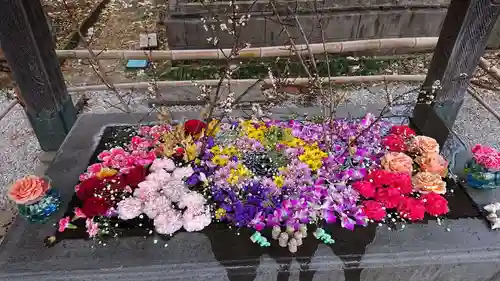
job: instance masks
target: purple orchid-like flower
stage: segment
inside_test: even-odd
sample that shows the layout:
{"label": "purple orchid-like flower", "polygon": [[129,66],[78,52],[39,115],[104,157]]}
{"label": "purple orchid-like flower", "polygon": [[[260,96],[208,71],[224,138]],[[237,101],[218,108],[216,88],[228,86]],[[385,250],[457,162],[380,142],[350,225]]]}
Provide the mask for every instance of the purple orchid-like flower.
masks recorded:
{"label": "purple orchid-like flower", "polygon": [[258,231],[262,231],[266,225],[264,221],[264,217],[262,214],[262,212],[258,212],[255,216],[255,218],[250,221],[249,225],[251,226]]}
{"label": "purple orchid-like flower", "polygon": [[322,215],[322,216],[328,224],[329,223],[335,223],[337,221],[337,217],[335,213],[336,212],[334,212],[330,210],[323,210]]}
{"label": "purple orchid-like flower", "polygon": [[341,225],[342,227],[352,231],[353,230],[354,230],[355,225],[356,221],[348,217],[346,214],[342,213],[341,212],[340,218],[341,216]]}
{"label": "purple orchid-like flower", "polygon": [[300,221],[302,223],[306,224],[310,222],[309,213],[307,210],[303,209],[301,210],[297,210],[299,211],[294,212],[293,217],[293,219]]}

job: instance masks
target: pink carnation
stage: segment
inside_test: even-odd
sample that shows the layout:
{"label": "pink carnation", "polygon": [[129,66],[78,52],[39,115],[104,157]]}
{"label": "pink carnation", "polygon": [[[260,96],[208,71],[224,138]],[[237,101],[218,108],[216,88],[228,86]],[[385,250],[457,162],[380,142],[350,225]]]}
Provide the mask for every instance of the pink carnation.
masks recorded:
{"label": "pink carnation", "polygon": [[78,218],[86,218],[86,216],[84,212],[83,212],[81,208],[76,207],[74,210],[75,217]]}
{"label": "pink carnation", "polygon": [[58,227],[58,232],[64,232],[67,227],[69,226],[71,219],[68,215],[67,217],[62,218],[59,220]]}
{"label": "pink carnation", "polygon": [[195,192],[186,192],[181,198],[178,204],[180,208],[186,208],[189,210],[197,210],[202,209],[206,201],[204,197],[199,193]]}
{"label": "pink carnation", "polygon": [[128,220],[133,219],[137,217],[142,213],[143,209],[143,204],[141,200],[137,198],[131,197],[129,197],[117,203],[117,210],[119,218],[124,220]]}
{"label": "pink carnation", "polygon": [[211,223],[211,216],[208,207],[206,209],[201,212],[196,212],[192,211],[189,209],[184,212],[183,217],[183,226],[188,232],[199,231],[203,229]]}
{"label": "pink carnation", "polygon": [[131,140],[130,146],[129,146],[131,150],[146,150],[150,147],[154,145],[153,144],[151,141],[144,138],[138,136],[134,136]]}
{"label": "pink carnation", "polygon": [[180,168],[176,168],[172,173],[172,178],[176,179],[177,180],[182,180],[190,176],[194,173],[194,170],[190,167],[178,167]]}
{"label": "pink carnation", "polygon": [[151,164],[156,158],[156,154],[152,151],[134,150],[131,154],[130,158],[133,162],[133,164],[141,166],[146,166]]}
{"label": "pink carnation", "polygon": [[94,237],[98,234],[99,230],[99,224],[92,221],[94,220],[90,218],[89,217],[86,221],[86,230],[89,236],[89,238],[93,238]]}
{"label": "pink carnation", "polygon": [[153,172],[158,172],[163,169],[169,172],[171,172],[176,169],[176,168],[175,164],[173,160],[168,158],[165,158],[161,159],[155,159],[150,167],[150,171]]}
{"label": "pink carnation", "polygon": [[137,198],[144,202],[149,200],[154,197],[158,194],[159,187],[158,183],[155,182],[150,180],[146,180],[138,184],[138,188],[135,189],[133,195]]}
{"label": "pink carnation", "polygon": [[99,172],[105,167],[102,163],[97,163],[89,166],[88,166],[87,170],[84,174],[80,175],[79,179],[80,181],[84,181],[90,178],[96,177]]}
{"label": "pink carnation", "polygon": [[181,181],[170,181],[162,187],[163,194],[169,199],[173,202],[178,202],[186,192],[186,189],[183,182]]}
{"label": "pink carnation", "polygon": [[500,170],[500,152],[499,152],[493,148],[488,146],[483,146],[479,144],[476,144],[472,149],[473,157],[477,163],[484,166],[485,168],[493,170]]}
{"label": "pink carnation", "polygon": [[181,214],[177,211],[172,209],[168,211],[157,215],[154,219],[154,223],[155,229],[157,233],[166,235],[174,233],[183,227],[183,222]]}
{"label": "pink carnation", "polygon": [[102,161],[105,166],[114,168],[119,169],[130,166],[134,163],[130,157],[130,154],[120,147],[115,147],[117,148],[113,148],[109,151],[105,151],[101,152],[98,156],[98,159]]}
{"label": "pink carnation", "polygon": [[147,176],[146,175],[146,180],[155,182],[160,186],[164,185],[170,181],[172,180],[172,178],[170,174],[166,171],[162,169],[152,173]]}
{"label": "pink carnation", "polygon": [[168,198],[164,196],[158,196],[156,197],[151,199],[146,202],[145,201],[143,213],[144,212],[149,218],[155,218],[158,214],[163,213],[168,211],[172,208],[170,200],[168,200]]}

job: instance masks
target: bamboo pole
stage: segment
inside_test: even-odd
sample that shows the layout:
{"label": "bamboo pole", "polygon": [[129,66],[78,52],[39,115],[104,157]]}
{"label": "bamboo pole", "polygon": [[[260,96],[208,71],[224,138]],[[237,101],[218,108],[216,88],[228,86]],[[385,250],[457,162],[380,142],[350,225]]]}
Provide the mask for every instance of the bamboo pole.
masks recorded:
{"label": "bamboo pole", "polygon": [[479,62],[479,66],[497,81],[500,82],[500,70],[494,66],[485,59],[481,57]]}
{"label": "bamboo pole", "polygon": [[[331,77],[330,80],[332,83],[339,84],[357,83],[380,82],[384,81],[389,82],[393,82],[397,81],[402,82],[421,82],[425,80],[425,75],[373,75],[369,76],[347,76]],[[217,85],[220,81],[217,79],[213,80],[180,81],[158,81],[156,83],[159,88],[163,87],[182,86],[209,85]],[[123,83],[115,84],[116,89],[146,89],[151,86],[151,82],[135,82],[133,83]],[[96,91],[107,90],[108,88],[104,85],[90,85],[88,86],[67,87],[69,92]],[[285,82],[291,85],[301,85],[308,84],[310,80],[309,78],[288,78]],[[258,79],[231,79],[231,85],[234,86],[238,84],[250,84],[255,83]],[[325,85],[328,81],[328,77],[322,77],[318,79],[321,79]],[[262,84],[272,84],[272,81],[265,79]]]}
{"label": "bamboo pole", "polygon": [[[427,51],[432,51],[436,45],[438,37],[415,37],[413,38],[401,38],[379,39],[362,40],[309,44],[313,54],[323,54],[325,53],[336,54],[356,52],[398,49],[408,49],[408,53]],[[231,54],[231,49],[198,49],[194,50],[169,50],[161,51],[155,50],[151,51],[129,50],[94,50],[101,60],[121,59],[125,60],[134,59],[171,60],[225,60],[227,55]],[[306,45],[297,45],[297,51],[296,53],[291,50],[290,46],[277,46],[248,48],[241,51],[235,59],[262,58],[268,57],[289,56],[296,55],[298,51],[302,56],[308,56],[309,52]],[[91,54],[86,50],[56,50],[57,56],[62,59],[91,59]]]}

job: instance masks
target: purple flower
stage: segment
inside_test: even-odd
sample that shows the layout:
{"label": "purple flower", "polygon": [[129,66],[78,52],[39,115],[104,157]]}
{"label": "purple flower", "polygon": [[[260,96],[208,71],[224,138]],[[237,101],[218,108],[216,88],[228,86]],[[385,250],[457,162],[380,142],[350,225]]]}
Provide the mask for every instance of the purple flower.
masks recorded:
{"label": "purple flower", "polygon": [[323,210],[322,216],[325,220],[328,223],[332,223],[336,222],[337,218],[337,217],[333,211],[327,210]]}
{"label": "purple flower", "polygon": [[250,221],[249,225],[251,226],[258,231],[262,231],[264,228],[266,224],[264,222],[264,217],[262,216],[262,212],[258,212],[253,220]]}
{"label": "purple flower", "polygon": [[351,231],[354,230],[355,222],[353,219],[349,218],[346,214],[342,213],[341,216],[341,226],[344,228],[351,230]]}
{"label": "purple flower", "polygon": [[193,174],[187,178],[186,183],[187,184],[191,186],[193,186],[199,183],[200,182],[199,175],[200,174]]}
{"label": "purple flower", "polygon": [[207,143],[206,148],[208,149],[212,148],[215,144],[214,138],[210,136],[207,139]]}

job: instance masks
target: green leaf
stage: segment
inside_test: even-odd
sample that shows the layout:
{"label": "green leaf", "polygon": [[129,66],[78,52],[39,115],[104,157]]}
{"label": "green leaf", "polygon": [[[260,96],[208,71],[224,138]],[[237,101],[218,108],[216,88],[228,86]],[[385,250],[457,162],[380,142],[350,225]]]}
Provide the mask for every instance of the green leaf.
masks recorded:
{"label": "green leaf", "polygon": [[77,229],[78,227],[70,223],[67,225],[67,229]]}

